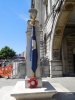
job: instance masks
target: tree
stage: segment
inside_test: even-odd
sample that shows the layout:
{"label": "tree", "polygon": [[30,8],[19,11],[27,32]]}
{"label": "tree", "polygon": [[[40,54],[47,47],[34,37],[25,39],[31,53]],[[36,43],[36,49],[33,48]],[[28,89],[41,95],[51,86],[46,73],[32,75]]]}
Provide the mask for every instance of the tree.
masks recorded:
{"label": "tree", "polygon": [[0,50],[0,59],[12,59],[16,54],[16,52],[8,47],[9,46],[6,46]]}

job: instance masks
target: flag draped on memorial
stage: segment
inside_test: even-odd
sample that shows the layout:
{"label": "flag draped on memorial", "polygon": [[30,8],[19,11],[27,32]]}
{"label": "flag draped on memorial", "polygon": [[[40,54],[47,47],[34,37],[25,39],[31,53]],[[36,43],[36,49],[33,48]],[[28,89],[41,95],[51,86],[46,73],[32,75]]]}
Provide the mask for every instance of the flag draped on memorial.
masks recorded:
{"label": "flag draped on memorial", "polygon": [[37,51],[37,43],[36,39],[35,26],[32,27],[31,40],[31,45],[30,52],[30,56],[31,64],[32,62],[31,68],[34,74],[35,74],[37,67],[37,62],[38,58],[37,54],[38,56]]}

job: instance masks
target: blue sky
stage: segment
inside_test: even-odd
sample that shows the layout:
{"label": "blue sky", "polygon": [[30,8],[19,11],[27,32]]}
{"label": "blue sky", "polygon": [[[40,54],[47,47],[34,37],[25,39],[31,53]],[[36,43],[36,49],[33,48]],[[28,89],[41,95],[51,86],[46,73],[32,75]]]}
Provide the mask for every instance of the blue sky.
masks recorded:
{"label": "blue sky", "polygon": [[15,51],[17,52],[15,53],[20,53],[24,51],[25,49],[26,51],[26,35],[27,25],[27,21],[29,18],[29,12],[28,12],[30,8],[30,4],[31,0],[0,0],[0,49],[4,47],[4,46],[8,46],[14,50]]}

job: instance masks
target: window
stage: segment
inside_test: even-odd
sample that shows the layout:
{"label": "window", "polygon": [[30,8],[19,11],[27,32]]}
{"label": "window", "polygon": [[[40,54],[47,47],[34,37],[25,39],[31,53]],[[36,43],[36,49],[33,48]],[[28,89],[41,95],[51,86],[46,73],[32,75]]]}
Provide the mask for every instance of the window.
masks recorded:
{"label": "window", "polygon": [[48,0],[43,0],[44,5],[45,5],[46,17],[47,19],[48,15]]}
{"label": "window", "polygon": [[46,41],[47,43],[46,37],[46,33],[44,36],[44,43],[45,55],[47,52],[47,46]]}
{"label": "window", "polygon": [[46,19],[48,16],[48,4],[46,4]]}
{"label": "window", "polygon": [[33,0],[31,2],[31,8],[34,8],[35,6],[35,1]]}
{"label": "window", "polygon": [[50,0],[50,13],[52,10],[52,0]]}

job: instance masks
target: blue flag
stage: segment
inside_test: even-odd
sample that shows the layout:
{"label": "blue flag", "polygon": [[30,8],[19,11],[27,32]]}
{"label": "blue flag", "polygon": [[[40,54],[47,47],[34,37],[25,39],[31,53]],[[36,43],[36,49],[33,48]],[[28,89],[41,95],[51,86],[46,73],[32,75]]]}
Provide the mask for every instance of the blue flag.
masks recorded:
{"label": "blue flag", "polygon": [[33,72],[35,73],[37,68],[37,62],[38,58],[37,49],[37,44],[35,31],[35,26],[33,26],[32,29],[31,42],[30,55],[30,59],[32,62],[32,66],[31,67]]}

